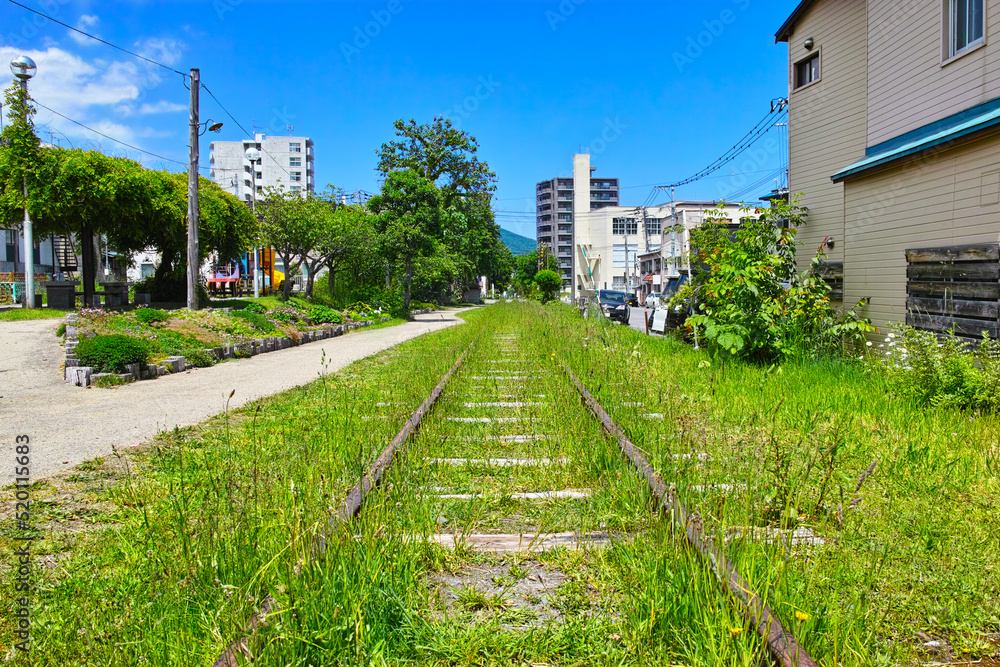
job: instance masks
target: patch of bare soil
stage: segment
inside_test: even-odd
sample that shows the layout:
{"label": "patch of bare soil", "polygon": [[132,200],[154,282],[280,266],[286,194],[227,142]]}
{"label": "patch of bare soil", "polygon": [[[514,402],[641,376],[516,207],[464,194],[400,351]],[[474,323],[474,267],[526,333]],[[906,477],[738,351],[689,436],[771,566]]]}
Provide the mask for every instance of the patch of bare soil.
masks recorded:
{"label": "patch of bare soil", "polygon": [[506,628],[525,629],[563,620],[566,609],[563,589],[570,579],[567,574],[530,558],[517,563],[506,561],[471,565],[458,572],[437,574],[430,578],[429,585],[438,603],[438,608],[433,613],[434,618],[441,618],[445,615],[470,614],[474,617],[485,618],[500,614]]}

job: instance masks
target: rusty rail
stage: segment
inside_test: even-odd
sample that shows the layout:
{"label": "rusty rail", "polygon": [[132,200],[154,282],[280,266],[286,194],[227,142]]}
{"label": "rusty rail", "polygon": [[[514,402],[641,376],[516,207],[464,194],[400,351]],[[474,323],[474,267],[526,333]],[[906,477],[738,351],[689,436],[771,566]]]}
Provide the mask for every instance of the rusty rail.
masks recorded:
{"label": "rusty rail", "polygon": [[670,514],[671,522],[678,528],[683,530],[689,542],[707,561],[735,600],[740,610],[751,622],[768,647],[774,657],[782,667],[817,667],[815,663],[791,632],[785,629],[766,603],[751,587],[750,583],[742,577],[721,551],[705,539],[700,514],[689,512],[676,496],[673,487],[669,487],[637,448],[569,368],[563,363],[563,369],[572,380],[590,410],[600,421],[608,434],[616,437],[623,454],[645,478],[651,490],[660,501],[662,509]]}
{"label": "rusty rail", "polygon": [[[358,514],[369,492],[379,481],[392,462],[396,454],[419,427],[422,418],[427,415],[442,393],[447,382],[464,362],[474,344],[473,340],[427,397],[414,412],[358,483],[350,490],[338,509],[327,522],[326,530],[316,535],[313,540],[310,561],[315,562],[324,556],[327,546],[327,537]],[[268,624],[268,618],[276,606],[275,599],[268,593],[259,610],[252,615],[245,627],[241,637],[231,642],[213,663],[213,667],[239,667],[239,656],[244,656],[252,660],[253,655],[249,644],[258,628]],[[305,556],[294,567],[297,574],[305,562]]]}

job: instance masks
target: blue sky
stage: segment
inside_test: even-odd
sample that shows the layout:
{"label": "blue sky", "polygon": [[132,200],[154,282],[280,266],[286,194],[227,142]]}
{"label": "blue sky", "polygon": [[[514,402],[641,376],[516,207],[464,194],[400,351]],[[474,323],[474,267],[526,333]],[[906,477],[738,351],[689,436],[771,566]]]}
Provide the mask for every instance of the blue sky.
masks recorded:
{"label": "blue sky", "polygon": [[[596,175],[620,177],[622,205],[643,204],[653,187],[685,178],[712,162],[768,113],[771,99],[787,95],[785,44],[774,44],[774,32],[795,7],[796,0],[625,1],[621,0],[379,0],[374,2],[217,0],[103,2],[70,0],[18,0],[28,6],[181,71],[200,67],[203,80],[244,127],[268,133],[306,135],[315,140],[317,185],[377,191],[376,150],[393,136],[392,122],[399,117],[424,122],[441,113],[480,140],[480,154],[499,175],[495,206],[502,227],[534,238],[534,184],[570,170],[574,152],[590,152]],[[5,0],[0,0],[0,60],[24,51],[38,62],[39,73],[31,83],[33,97],[48,107],[116,139],[179,162],[187,161],[187,92],[180,77],[41,19]],[[737,191],[779,169],[781,149],[747,154],[708,179],[678,189],[677,198],[716,199]],[[182,165],[144,154],[92,133],[42,108],[35,119],[43,139],[127,155],[153,167],[180,170]],[[241,140],[245,135],[208,95],[202,94],[201,118],[225,121],[223,132],[202,137],[202,164],[207,165],[209,140]],[[750,194],[762,194],[774,186],[770,181]]]}

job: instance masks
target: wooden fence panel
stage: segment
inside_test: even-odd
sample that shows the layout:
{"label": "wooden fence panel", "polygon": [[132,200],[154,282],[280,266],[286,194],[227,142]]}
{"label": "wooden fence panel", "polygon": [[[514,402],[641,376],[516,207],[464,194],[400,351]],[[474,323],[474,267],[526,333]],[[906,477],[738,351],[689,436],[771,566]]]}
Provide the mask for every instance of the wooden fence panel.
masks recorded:
{"label": "wooden fence panel", "polygon": [[975,244],[958,246],[911,249],[905,251],[907,262],[907,310],[906,323],[917,328],[943,333],[953,329],[956,335],[973,339],[979,339],[984,331],[992,338],[997,338],[1000,331],[1000,244]]}

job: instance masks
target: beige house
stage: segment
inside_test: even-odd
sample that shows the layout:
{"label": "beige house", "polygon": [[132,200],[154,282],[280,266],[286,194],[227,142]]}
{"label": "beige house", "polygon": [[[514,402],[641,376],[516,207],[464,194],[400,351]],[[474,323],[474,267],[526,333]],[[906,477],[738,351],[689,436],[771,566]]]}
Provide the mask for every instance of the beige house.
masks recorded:
{"label": "beige house", "polygon": [[[777,33],[776,41],[789,44],[789,188],[809,209],[808,222],[800,231],[802,269],[826,238],[829,260],[843,263],[845,305],[852,306],[861,298],[871,298],[868,313],[879,328],[906,318],[908,309],[930,312],[914,324],[941,330],[943,318],[972,334],[983,321],[996,336],[997,306],[996,252],[991,245],[1000,242],[1000,0],[808,0],[801,2]],[[909,284],[907,250],[933,248],[932,252],[909,253]]]}

